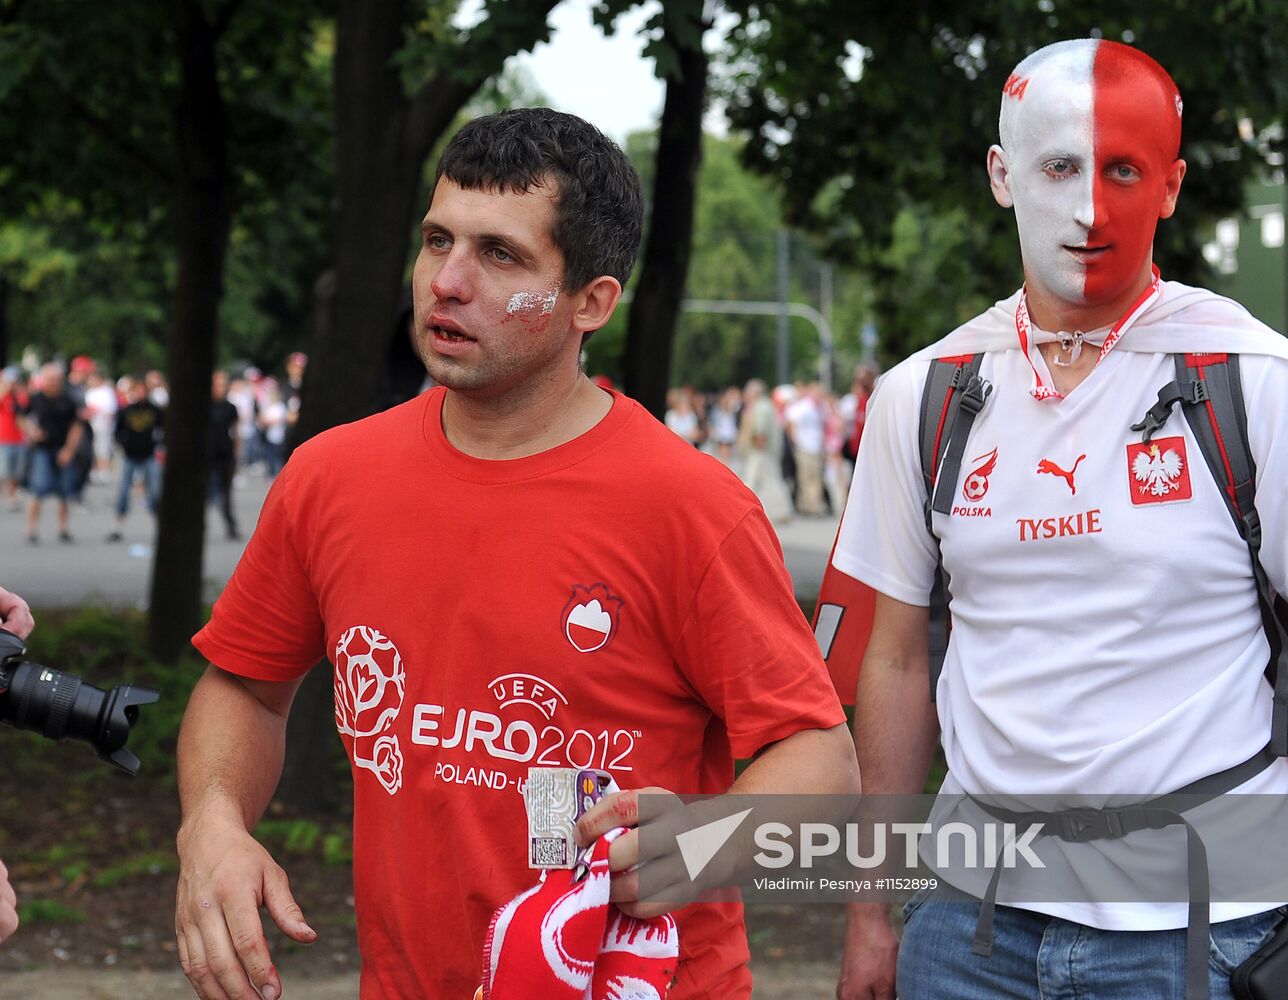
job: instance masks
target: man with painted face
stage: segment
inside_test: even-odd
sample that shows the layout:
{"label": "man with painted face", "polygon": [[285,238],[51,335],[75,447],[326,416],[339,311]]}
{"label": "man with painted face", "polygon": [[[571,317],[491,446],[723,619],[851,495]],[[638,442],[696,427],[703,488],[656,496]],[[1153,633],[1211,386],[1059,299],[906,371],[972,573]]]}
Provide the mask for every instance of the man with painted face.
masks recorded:
{"label": "man with painted face", "polygon": [[[949,767],[940,802],[990,795],[1163,795],[1257,758],[1239,792],[1288,793],[1288,763],[1263,752],[1271,731],[1272,691],[1263,676],[1272,647],[1262,627],[1251,559],[1179,406],[1155,433],[1145,456],[1137,423],[1175,373],[1173,352],[1238,352],[1263,533],[1260,559],[1274,589],[1288,590],[1288,343],[1227,299],[1162,278],[1151,261],[1154,228],[1174,211],[1187,165],[1178,157],[1183,103],[1171,78],[1152,58],[1124,44],[1082,39],[1044,47],[1021,62],[1003,88],[999,143],[988,151],[987,170],[996,201],[1016,214],[1025,286],[884,377],[871,401],[850,500],[831,565],[875,591],[875,615],[857,687],[855,736],[866,792],[919,794],[939,740]],[[883,903],[851,906],[838,998],[907,1000],[1056,996],[1096,998],[1230,997],[1229,971],[1263,942],[1281,917],[1273,901],[1211,904],[1211,940],[1195,950],[1186,902],[1015,902],[990,908],[988,867],[942,872],[940,888],[909,901],[901,943]],[[979,374],[991,391],[969,430],[945,511],[923,477],[921,408],[928,372],[940,357],[979,357]],[[953,626],[932,702],[929,691],[928,612],[939,558],[947,578]],[[1113,863],[1126,841],[1070,845],[1051,836],[1052,850],[1083,849]],[[1178,864],[1185,872],[1185,836],[1179,836]]]}
{"label": "man with painted face", "polygon": [[[268,803],[280,772],[286,718],[301,677],[323,656],[334,663],[335,719],[354,777],[354,875],[363,1000],[463,1000],[476,992],[492,911],[532,885],[522,788],[530,767],[593,767],[610,773],[624,790],[582,817],[596,835],[632,821],[638,789],[856,792],[857,770],[845,721],[790,585],[778,543],[756,499],[724,466],[679,440],[632,400],[594,386],[578,365],[583,338],[608,322],[635,261],[643,211],[638,178],[622,151],[582,119],[544,109],[517,109],[463,126],[442,155],[413,274],[413,337],[438,387],[384,413],[322,434],[297,449],[273,485],[245,554],[195,644],[212,664],[192,695],[178,746],[183,821],[176,923],[182,968],[203,999],[283,995],[260,925],[260,905],[297,942],[316,940],[278,867],[249,833]],[[740,907],[694,906],[677,914],[680,951],[672,999],[751,996]],[[636,898],[634,831],[612,843],[613,898],[626,913],[653,916]],[[734,758],[754,758],[734,783]]]}

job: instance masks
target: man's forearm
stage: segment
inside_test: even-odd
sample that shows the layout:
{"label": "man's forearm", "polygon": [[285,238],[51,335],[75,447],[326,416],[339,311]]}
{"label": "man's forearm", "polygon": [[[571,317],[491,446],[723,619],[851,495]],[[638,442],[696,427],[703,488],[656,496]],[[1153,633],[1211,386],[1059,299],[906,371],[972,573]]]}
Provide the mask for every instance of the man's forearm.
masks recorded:
{"label": "man's forearm", "polygon": [[775,743],[760,753],[744,770],[729,789],[730,794],[810,793],[815,794],[857,795],[860,791],[860,770],[855,758],[853,745],[845,726],[839,725],[826,730],[812,729],[803,730]]}
{"label": "man's forearm", "polygon": [[865,658],[860,673],[855,710],[854,737],[866,793],[914,795],[923,791],[939,735],[937,715],[929,693],[928,662],[869,654]]}
{"label": "man's forearm", "polygon": [[220,818],[239,823],[250,831],[268,806],[280,776],[284,751],[287,712],[295,687],[283,688],[282,696],[269,706],[239,678],[211,666],[195,687],[181,726],[178,747],[179,788],[185,828],[195,819]]}
{"label": "man's forearm", "polygon": [[[923,791],[940,732],[935,707],[929,697],[928,610],[878,594],[869,644],[861,666],[856,696],[854,732],[857,755],[864,774],[865,792],[870,795],[917,795]],[[849,906],[850,935],[860,938],[871,931],[874,920],[879,925],[877,933],[883,940],[890,935],[889,906],[883,903],[854,903]]]}

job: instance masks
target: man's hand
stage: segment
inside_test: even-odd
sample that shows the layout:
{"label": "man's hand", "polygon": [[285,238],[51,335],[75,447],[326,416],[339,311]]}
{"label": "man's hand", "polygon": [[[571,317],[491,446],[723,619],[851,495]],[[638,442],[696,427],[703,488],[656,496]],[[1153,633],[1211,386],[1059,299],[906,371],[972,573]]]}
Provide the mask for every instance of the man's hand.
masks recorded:
{"label": "man's hand", "polygon": [[18,596],[0,587],[0,627],[12,633],[25,640],[34,628],[35,624],[34,619],[26,602]]}
{"label": "man's hand", "polygon": [[9,881],[7,870],[0,861],[0,943],[11,936],[18,927],[19,921],[17,910],[15,891]]}
{"label": "man's hand", "polygon": [[854,904],[850,909],[844,945],[842,967],[836,991],[836,1000],[894,1000],[898,942],[891,923],[888,905],[874,904]]}
{"label": "man's hand", "polygon": [[201,1000],[243,1000],[255,997],[274,1000],[282,995],[282,984],[270,957],[258,910],[263,905],[279,928],[295,941],[310,945],[318,936],[305,922],[301,910],[290,891],[286,875],[264,848],[235,821],[186,822],[178,837],[180,868],[176,907],[176,935],[181,967]]}
{"label": "man's hand", "polygon": [[69,446],[65,446],[56,453],[56,462],[59,467],[67,467],[73,460],[75,456],[75,449]]}
{"label": "man's hand", "polygon": [[[680,908],[691,900],[669,891],[663,901],[639,902],[639,869],[642,863],[677,868],[677,875],[684,872],[679,855],[640,859],[639,850],[639,798],[641,794],[675,796],[670,792],[657,786],[608,794],[578,819],[576,833],[578,842],[584,847],[591,845],[600,837],[614,828],[626,827],[628,832],[617,838],[609,847],[609,864],[611,876],[610,898],[624,914],[641,919],[649,919]],[[671,885],[676,879],[665,878],[658,881],[658,885]],[[676,808],[683,808],[676,797]]]}

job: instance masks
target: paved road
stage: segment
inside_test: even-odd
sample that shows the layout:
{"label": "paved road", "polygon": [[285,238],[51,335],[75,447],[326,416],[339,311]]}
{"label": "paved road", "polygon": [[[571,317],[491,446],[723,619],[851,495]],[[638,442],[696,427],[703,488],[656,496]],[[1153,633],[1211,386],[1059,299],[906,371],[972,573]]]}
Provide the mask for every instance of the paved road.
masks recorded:
{"label": "paved road", "polygon": [[[18,592],[35,608],[76,607],[90,602],[111,607],[146,607],[150,583],[155,521],[136,497],[126,518],[122,542],[110,543],[105,540],[114,527],[117,486],[113,485],[88,485],[83,504],[72,504],[70,518],[71,544],[57,541],[55,501],[48,499],[42,503],[39,544],[27,542],[25,509],[16,512],[0,506],[0,584]],[[208,509],[204,563],[208,598],[213,598],[229,577],[245,542],[225,540],[224,524],[213,507]],[[267,490],[262,476],[248,476],[243,488],[235,493],[235,508],[243,535],[250,533]]]}
{"label": "paved road", "polygon": [[[123,543],[110,543],[105,540],[114,525],[115,485],[91,485],[86,489],[84,505],[72,505],[70,526],[73,544],[56,541],[54,501],[46,500],[42,511],[40,544],[27,544],[24,513],[0,509],[0,584],[21,593],[35,608],[76,607],[90,602],[111,607],[145,607],[149,590],[154,529],[154,519],[136,501],[126,520]],[[778,529],[785,556],[799,598],[814,600],[837,527],[834,518],[797,518]],[[231,573],[245,543],[226,540],[221,520],[212,506],[207,513],[205,565],[207,598],[213,600]],[[250,532],[268,487],[262,476],[250,474],[235,495],[235,505],[244,536]]]}

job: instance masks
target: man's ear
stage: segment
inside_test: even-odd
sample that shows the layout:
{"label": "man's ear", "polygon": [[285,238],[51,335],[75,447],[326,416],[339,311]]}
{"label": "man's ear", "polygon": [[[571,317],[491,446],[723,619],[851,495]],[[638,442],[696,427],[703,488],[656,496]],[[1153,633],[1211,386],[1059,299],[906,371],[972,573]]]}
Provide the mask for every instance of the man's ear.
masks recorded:
{"label": "man's ear", "polygon": [[996,202],[1003,208],[1012,208],[1014,203],[1009,184],[1009,169],[1005,152],[1000,145],[995,144],[990,147],[987,157],[987,170],[989,177],[990,187]]}
{"label": "man's ear", "polygon": [[1166,177],[1163,198],[1158,217],[1165,219],[1171,217],[1174,213],[1182,181],[1186,172],[1187,166],[1184,160],[1177,158],[1169,169]]}
{"label": "man's ear", "polygon": [[618,280],[608,275],[601,275],[591,281],[576,294],[575,309],[572,319],[572,326],[581,335],[601,329],[610,319],[621,297],[622,287]]}

